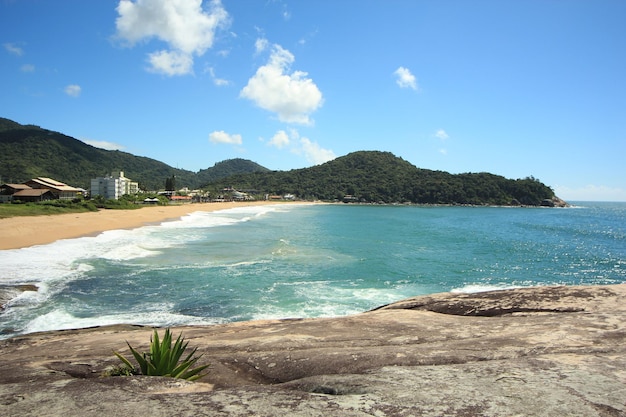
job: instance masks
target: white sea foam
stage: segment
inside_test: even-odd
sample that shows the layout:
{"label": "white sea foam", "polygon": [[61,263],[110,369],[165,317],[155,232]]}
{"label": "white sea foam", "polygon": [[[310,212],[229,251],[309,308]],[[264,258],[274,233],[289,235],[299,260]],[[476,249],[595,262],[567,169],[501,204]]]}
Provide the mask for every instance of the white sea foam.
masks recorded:
{"label": "white sea foam", "polygon": [[221,226],[225,226],[236,223],[250,221],[252,218],[261,216],[276,210],[276,206],[272,205],[266,205],[262,206],[246,206],[208,212],[199,211],[186,215],[175,221],[162,222],[161,226],[168,228],[203,228]]}
{"label": "white sea foam", "polygon": [[61,240],[45,245],[41,245],[20,249],[4,250],[0,251],[0,261],[3,271],[0,277],[0,284],[33,283],[64,278],[72,274],[83,272],[84,263],[77,263],[78,260],[97,258],[112,260],[127,260],[158,255],[160,250],[199,238],[195,235],[182,230],[182,233],[172,233],[172,229],[203,228],[226,226],[250,219],[250,216],[259,216],[275,210],[275,205],[248,206],[208,212],[195,212],[176,221],[165,222],[158,226],[149,226],[128,230],[110,230],[93,237],[85,237]]}
{"label": "white sea foam", "polygon": [[[193,230],[232,225],[274,211],[275,206],[259,206],[241,207],[211,212],[195,212],[176,221],[165,222],[158,226],[147,226],[129,230],[114,230],[106,231],[96,236],[60,240],[49,244],[18,249],[0,250],[0,263],[2,267],[0,285],[34,284],[40,288],[37,292],[25,292],[10,304],[16,306],[35,305],[43,303],[70,282],[81,278],[94,268],[90,263],[97,259],[115,262],[124,262],[146,258],[155,258],[166,249],[176,245],[182,245],[201,238],[205,233]],[[65,320],[59,316],[60,323],[68,322],[70,326],[94,323],[102,323],[97,319],[80,319],[80,324],[72,319]],[[49,328],[59,328],[55,325],[41,324],[36,320],[32,325],[34,329]],[[121,317],[112,317],[112,321],[118,322]],[[130,316],[125,322],[135,322]],[[47,321],[45,314],[39,321]]]}
{"label": "white sea foam", "polygon": [[49,295],[48,286],[46,283],[39,283],[38,287],[38,291],[25,291],[21,292],[14,298],[8,302],[6,306],[10,308],[21,307],[26,306],[31,306],[39,304],[43,302],[47,299]]}
{"label": "white sea foam", "polygon": [[267,319],[305,317],[335,317],[360,313],[382,305],[390,303],[414,294],[403,294],[400,290],[369,287],[364,288],[356,287],[338,287],[339,282],[318,280],[304,280],[289,282],[276,282],[266,290],[266,294],[276,297],[275,293],[285,289],[288,293],[279,299],[263,302],[255,306],[254,319]]}
{"label": "white sea foam", "polygon": [[272,262],[269,260],[252,260],[250,261],[245,261],[237,262],[230,264],[219,264],[214,266],[217,267],[222,267],[233,268],[245,266],[250,266],[264,264],[268,264]]}
{"label": "white sea foam", "polygon": [[166,311],[148,311],[136,313],[130,313],[81,318],[73,315],[64,310],[55,310],[46,314],[37,317],[27,324],[21,333],[28,333],[44,331],[70,329],[109,325],[116,324],[132,324],[150,326],[159,326],[161,327],[183,325],[210,325],[223,323],[224,320],[213,318],[205,318],[173,313]]}
{"label": "white sea foam", "polygon": [[348,306],[344,304],[330,303],[323,303],[318,300],[299,304],[289,307],[281,307],[277,305],[267,305],[259,308],[251,317],[253,320],[276,319],[298,318],[309,317],[337,317],[355,314],[363,312],[362,308]]}
{"label": "white sea foam", "polygon": [[69,240],[62,240],[49,245],[43,245],[20,249],[0,251],[0,260],[3,270],[0,280],[2,284],[34,283],[58,279],[77,272],[75,262],[80,256],[84,256],[86,238]]}
{"label": "white sea foam", "polygon": [[203,228],[221,226],[237,223],[240,219],[229,217],[225,217],[218,212],[195,212],[181,217],[179,220],[164,222],[159,225],[162,227],[171,229],[180,228]]}
{"label": "white sea foam", "polygon": [[469,284],[462,287],[450,289],[450,293],[474,293],[508,289],[522,288],[521,286],[509,285],[504,284],[498,285],[471,284]]}

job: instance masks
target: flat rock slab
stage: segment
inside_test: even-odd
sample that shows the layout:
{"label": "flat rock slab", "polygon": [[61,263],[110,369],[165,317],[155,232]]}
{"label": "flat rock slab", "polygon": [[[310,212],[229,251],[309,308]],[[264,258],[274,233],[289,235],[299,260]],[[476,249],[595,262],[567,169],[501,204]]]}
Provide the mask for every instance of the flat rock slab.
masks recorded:
{"label": "flat rock slab", "polygon": [[543,287],[472,294],[439,294],[408,299],[358,315],[328,319],[266,320],[201,327],[172,328],[175,337],[181,330],[189,345],[204,355],[199,364],[210,362],[209,374],[196,383],[160,377],[105,377],[102,373],[121,362],[112,354],[113,349],[130,357],[125,341],[140,351],[147,350],[153,329],[147,327],[122,325],[32,334],[0,341],[0,414],[8,416],[173,416],[322,416],[626,416],[626,284],[609,286]]}

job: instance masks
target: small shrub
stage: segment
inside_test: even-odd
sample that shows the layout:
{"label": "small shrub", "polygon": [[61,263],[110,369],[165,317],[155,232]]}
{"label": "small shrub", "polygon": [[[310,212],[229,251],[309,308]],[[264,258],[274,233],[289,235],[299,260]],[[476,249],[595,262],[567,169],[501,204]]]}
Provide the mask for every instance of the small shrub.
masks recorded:
{"label": "small shrub", "polygon": [[130,366],[124,364],[122,365],[116,366],[111,369],[106,371],[103,376],[127,376],[138,375],[138,374],[137,370],[133,367],[128,367]]}
{"label": "small shrub", "polygon": [[113,353],[125,364],[119,369],[130,374],[140,374],[150,376],[165,376],[193,381],[205,376],[201,372],[209,366],[208,364],[194,368],[193,367],[202,355],[194,357],[197,348],[194,349],[181,361],[188,344],[180,334],[174,344],[172,344],[172,336],[169,327],[166,331],[161,342],[156,328],[151,339],[150,352],[138,353],[127,341],[127,344],[134,358],[139,366],[139,370],[126,358],[117,352]]}

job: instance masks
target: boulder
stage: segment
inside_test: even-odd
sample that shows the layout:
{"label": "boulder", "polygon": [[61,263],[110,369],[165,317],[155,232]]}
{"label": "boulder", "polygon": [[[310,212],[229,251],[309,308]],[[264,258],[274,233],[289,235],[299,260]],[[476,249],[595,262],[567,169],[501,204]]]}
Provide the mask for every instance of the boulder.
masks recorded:
{"label": "boulder", "polygon": [[15,298],[25,291],[38,291],[38,287],[36,285],[26,284],[21,285],[0,285],[0,311],[4,309],[6,305],[14,298]]}
{"label": "boulder", "polygon": [[174,415],[255,416],[575,416],[626,416],[626,327],[624,323],[626,284],[607,286],[541,287],[472,294],[439,294],[413,298],[350,317],[253,321],[202,327],[189,326],[172,329],[175,336],[181,331],[190,345],[204,355],[198,364],[211,363],[207,376],[196,382],[146,376],[106,377],[103,373],[120,362],[112,353],[113,349],[129,356],[126,341],[139,350],[147,350],[152,330],[148,327],[121,325],[31,334],[0,341],[0,411],[3,415],[92,416],[170,416]]}

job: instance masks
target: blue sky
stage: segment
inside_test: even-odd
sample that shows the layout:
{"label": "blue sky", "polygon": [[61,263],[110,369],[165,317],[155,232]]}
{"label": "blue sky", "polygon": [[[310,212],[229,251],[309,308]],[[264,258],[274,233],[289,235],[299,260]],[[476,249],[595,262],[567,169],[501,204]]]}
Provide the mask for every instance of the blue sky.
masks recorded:
{"label": "blue sky", "polygon": [[154,158],[172,166],[197,171],[229,158],[247,158],[275,171],[309,167],[358,150],[387,150],[421,168],[452,172],[489,172],[511,178],[533,176],[554,188],[558,196],[570,200],[626,200],[626,0],[528,0],[521,1],[358,0],[224,0],[217,2],[194,0],[0,0],[0,116],[58,131],[98,146]]}

